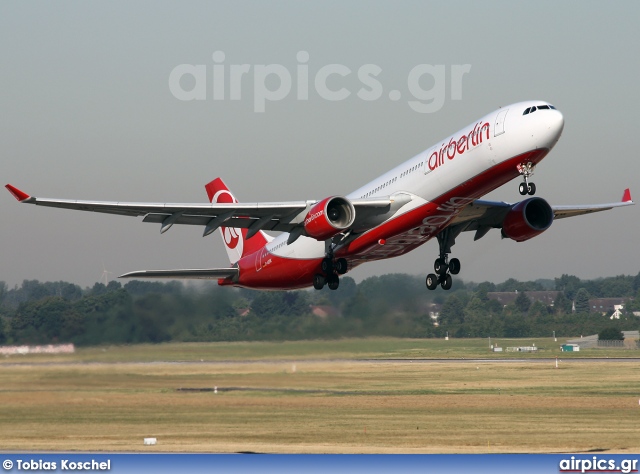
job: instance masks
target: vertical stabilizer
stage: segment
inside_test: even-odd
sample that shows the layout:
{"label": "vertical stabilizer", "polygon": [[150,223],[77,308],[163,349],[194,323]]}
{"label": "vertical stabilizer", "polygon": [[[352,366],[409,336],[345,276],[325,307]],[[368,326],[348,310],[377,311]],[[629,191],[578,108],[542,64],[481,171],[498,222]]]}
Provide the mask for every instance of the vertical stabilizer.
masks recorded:
{"label": "vertical stabilizer", "polygon": [[[220,227],[221,235],[231,263],[234,264],[241,258],[251,254],[263,248],[272,239],[263,232],[259,232],[249,239],[246,238],[248,230],[242,228]],[[236,203],[238,202],[221,179],[217,178],[205,185],[210,203]]]}

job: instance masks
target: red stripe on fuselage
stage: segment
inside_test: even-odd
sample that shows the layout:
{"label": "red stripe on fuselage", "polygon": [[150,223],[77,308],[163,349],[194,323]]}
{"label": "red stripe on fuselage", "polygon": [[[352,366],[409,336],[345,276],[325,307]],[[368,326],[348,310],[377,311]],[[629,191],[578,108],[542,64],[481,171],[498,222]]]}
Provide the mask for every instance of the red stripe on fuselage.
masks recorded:
{"label": "red stripe on fuselage", "polygon": [[[506,183],[519,175],[516,166],[524,162],[539,163],[547,154],[549,149],[539,149],[516,156],[497,165],[470,179],[430,202],[420,207],[392,219],[368,231],[349,245],[347,249],[341,249],[336,256],[343,257],[353,257],[366,261],[376,260],[398,256],[408,252],[432,238],[448,225],[466,205]],[[381,238],[387,241],[383,247],[377,243]]]}
{"label": "red stripe on fuselage", "polygon": [[[336,253],[337,257],[347,258],[350,270],[362,263],[399,256],[416,248],[434,237],[452,221],[466,205],[520,175],[516,167],[520,163],[532,162],[536,164],[548,154],[549,149],[539,149],[522,154],[498,164],[468,180],[430,202],[394,218],[366,232]],[[297,289],[311,286],[315,274],[320,273],[321,259],[297,259],[280,257],[272,254],[264,248],[259,251],[242,258],[238,263],[240,273],[238,282],[218,281],[222,285],[232,285],[260,289]],[[379,243],[380,239],[385,241],[384,246]]]}

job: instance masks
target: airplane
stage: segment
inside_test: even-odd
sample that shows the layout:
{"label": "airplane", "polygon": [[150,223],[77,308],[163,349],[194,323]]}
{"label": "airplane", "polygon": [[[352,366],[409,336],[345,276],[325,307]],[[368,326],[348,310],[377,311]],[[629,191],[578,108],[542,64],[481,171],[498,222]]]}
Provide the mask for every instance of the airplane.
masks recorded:
{"label": "airplane", "polygon": [[[5,186],[20,203],[140,217],[143,222],[160,224],[160,232],[165,234],[175,223],[204,227],[203,237],[220,230],[231,264],[229,268],[133,271],[120,278],[217,279],[218,284],[255,289],[286,290],[313,287],[319,291],[326,285],[332,290],[339,288],[340,276],[366,262],[400,256],[436,237],[439,247],[439,255],[426,279],[427,289],[434,290],[439,285],[447,291],[452,285],[452,277],[461,271],[460,260],[448,257],[460,232],[475,231],[474,241],[480,239],[491,229],[500,229],[502,237],[524,242],[546,231],[555,220],[634,204],[627,187],[620,202],[593,205],[553,206],[540,197],[534,197],[536,186],[530,179],[537,164],[545,158],[560,138],[564,125],[563,114],[547,101],[535,100],[516,103],[490,113],[347,195],[307,201],[243,203],[238,201],[219,177],[205,185],[210,203],[183,204],[107,202],[41,198],[32,196],[9,184]],[[516,203],[485,201],[480,197],[520,176],[520,195],[531,196]],[[264,230],[281,232],[275,239]]]}

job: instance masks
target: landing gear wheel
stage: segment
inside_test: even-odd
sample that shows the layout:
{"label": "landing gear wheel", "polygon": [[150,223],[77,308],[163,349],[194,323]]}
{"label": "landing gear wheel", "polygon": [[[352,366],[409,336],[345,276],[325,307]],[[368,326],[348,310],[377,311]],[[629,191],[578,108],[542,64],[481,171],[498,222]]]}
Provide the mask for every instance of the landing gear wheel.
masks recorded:
{"label": "landing gear wheel", "polygon": [[528,183],[528,194],[531,195],[535,195],[536,189],[536,187],[534,183]]}
{"label": "landing gear wheel", "polygon": [[519,186],[519,193],[522,195],[526,195],[529,191],[527,184],[523,182]]}
{"label": "landing gear wheel", "polygon": [[324,286],[326,282],[326,280],[324,276],[319,274],[315,274],[313,280],[313,285],[316,290],[321,290]]}
{"label": "landing gear wheel", "polygon": [[348,269],[348,264],[347,260],[343,258],[340,258],[334,262],[334,267],[337,273],[342,275],[346,273]]}
{"label": "landing gear wheel", "polygon": [[339,286],[339,277],[336,275],[331,275],[327,280],[327,284],[330,290],[337,290]]}
{"label": "landing gear wheel", "polygon": [[519,186],[519,191],[521,195],[527,195],[525,194],[534,195],[535,193],[535,185],[528,180],[533,176],[535,167],[535,163],[531,162],[526,163],[521,163],[516,166],[516,168],[519,173],[523,178],[523,182]]}
{"label": "landing gear wheel", "polygon": [[[426,280],[426,285],[429,290],[434,290],[439,285],[445,290],[449,290],[452,286],[452,276],[459,273],[461,269],[461,262],[456,258],[448,259],[451,252],[451,248],[455,243],[456,238],[463,229],[458,226],[448,226],[436,235],[439,246],[439,257],[435,260],[434,265],[435,274],[428,274]],[[523,194],[528,190],[527,186],[526,174],[524,182],[521,186],[521,192],[524,191]],[[531,167],[527,164],[527,171]]]}
{"label": "landing gear wheel", "polygon": [[461,264],[459,260],[460,259],[454,258],[449,261],[449,270],[451,274],[456,275],[460,272],[461,268]]}
{"label": "landing gear wheel", "polygon": [[327,258],[324,258],[321,264],[321,268],[322,272],[328,274],[332,272],[333,270],[333,265],[331,259]]}
{"label": "landing gear wheel", "polygon": [[447,273],[448,267],[444,258],[439,258],[435,260],[434,264],[434,268],[435,272],[439,275],[443,275]]}
{"label": "landing gear wheel", "polygon": [[428,274],[426,278],[426,285],[429,290],[434,290],[437,288],[439,280],[438,278],[439,277],[434,274]]}

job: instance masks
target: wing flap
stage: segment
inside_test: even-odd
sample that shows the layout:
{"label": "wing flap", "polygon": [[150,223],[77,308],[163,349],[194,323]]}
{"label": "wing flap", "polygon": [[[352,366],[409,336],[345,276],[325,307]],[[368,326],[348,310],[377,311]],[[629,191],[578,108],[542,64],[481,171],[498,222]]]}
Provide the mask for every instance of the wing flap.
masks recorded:
{"label": "wing flap", "polygon": [[459,225],[464,226],[465,231],[477,230],[483,228],[500,227],[504,218],[511,208],[513,204],[501,202],[476,200],[465,207],[456,217],[452,222],[452,225]]}
{"label": "wing flap", "polygon": [[187,269],[165,270],[147,270],[130,272],[122,275],[118,278],[154,278],[177,279],[223,279],[228,278],[233,281],[237,280],[239,273],[239,268],[214,268],[212,269]]}
{"label": "wing flap", "polygon": [[[302,225],[307,212],[316,201],[271,202],[243,203],[159,203],[75,200],[34,197],[9,184],[5,186],[16,199],[23,203],[33,204],[42,206],[137,217],[143,217],[143,223],[160,223],[165,231],[174,224],[206,226],[216,217],[232,213],[233,217],[226,219],[224,223],[226,227],[245,228],[290,232],[296,227]],[[401,206],[412,200],[411,194],[397,193],[396,195],[378,198],[356,199],[352,201],[357,211],[354,226],[363,229],[373,227],[386,218]]]}
{"label": "wing flap", "polygon": [[629,206],[634,204],[631,198],[630,190],[628,188],[624,191],[621,202],[605,204],[586,205],[564,206],[552,206],[552,210],[554,211],[554,219],[570,217],[608,210],[619,207]]}
{"label": "wing flap", "polygon": [[257,220],[264,219],[259,228],[267,230],[289,231],[297,224],[296,219],[303,220],[306,211],[314,201],[239,203],[158,203],[74,200],[45,198],[31,196],[11,185],[5,186],[16,199],[23,203],[74,210],[103,213],[136,217],[144,217],[143,222],[163,224],[168,217],[177,216],[171,220],[171,224],[181,224],[206,226],[214,218],[232,213],[234,217],[224,222],[227,227],[248,228]]}
{"label": "wing flap", "polygon": [[306,208],[306,202],[260,203],[218,203],[214,204],[202,203],[146,203],[124,202],[92,201],[70,200],[31,197],[23,202],[44,206],[86,211],[119,214],[128,214],[134,216],[140,216],[152,213],[162,213],[171,214],[182,212],[187,214],[213,217],[233,210],[236,217],[253,217],[257,218],[269,215],[287,216],[295,212]]}
{"label": "wing flap", "polygon": [[353,231],[359,233],[370,229],[380,224],[391,217],[401,208],[413,200],[413,195],[405,192],[399,192],[389,196],[354,199],[351,201],[356,211],[356,216],[352,227]]}
{"label": "wing flap", "polygon": [[[505,217],[514,204],[503,202],[476,200],[471,203],[462,210],[452,222],[452,226],[456,226],[463,231],[480,231],[480,237],[485,234],[488,228],[501,228]],[[585,205],[555,206],[550,206],[554,213],[554,220],[608,210],[619,207],[633,205],[629,189],[626,189],[623,194],[622,201],[614,203]]]}

